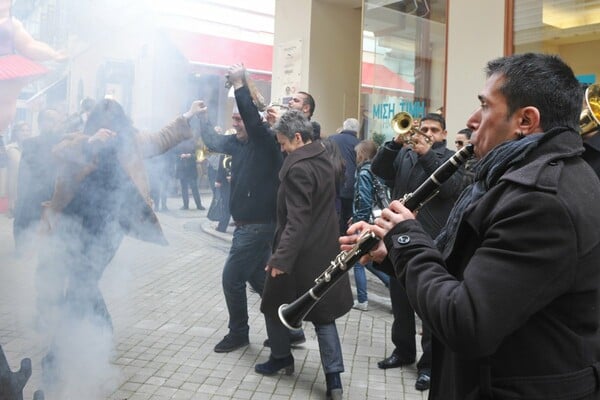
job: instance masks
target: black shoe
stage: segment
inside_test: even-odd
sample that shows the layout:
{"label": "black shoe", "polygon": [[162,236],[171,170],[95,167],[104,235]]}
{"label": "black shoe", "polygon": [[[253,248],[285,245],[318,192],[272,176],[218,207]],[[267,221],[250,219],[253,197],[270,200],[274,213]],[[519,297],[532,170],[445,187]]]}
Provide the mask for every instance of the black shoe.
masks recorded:
{"label": "black shoe", "polygon": [[[302,335],[290,336],[290,346],[292,347],[296,347],[306,342],[305,336],[302,332]],[[270,347],[270,342],[268,338],[264,340],[263,345],[265,347]]]}
{"label": "black shoe", "polygon": [[189,207],[183,206],[179,209],[182,210],[189,210]]}
{"label": "black shoe", "polygon": [[378,367],[381,369],[395,368],[407,365],[414,363],[414,360],[402,360],[396,353],[392,353],[392,355],[377,363]]}
{"label": "black shoe", "polygon": [[243,347],[249,345],[249,341],[248,338],[242,338],[236,337],[230,334],[228,334],[215,346],[214,351],[217,353],[225,353],[233,351]]}
{"label": "black shoe", "polygon": [[419,372],[418,377],[415,384],[415,389],[420,391],[424,391],[429,389],[430,387],[430,377],[427,373]]}
{"label": "black shoe", "polygon": [[202,211],[207,209],[201,205],[196,207],[198,208],[197,209]]}
{"label": "black shoe", "polygon": [[274,375],[283,370],[286,375],[291,375],[294,371],[294,359],[292,355],[290,355],[282,359],[277,359],[270,356],[267,362],[260,364],[255,364],[255,372],[264,375]]}
{"label": "black shoe", "polygon": [[339,373],[326,373],[326,383],[327,387],[326,394],[326,400],[342,400],[343,396],[343,392],[340,375]]}

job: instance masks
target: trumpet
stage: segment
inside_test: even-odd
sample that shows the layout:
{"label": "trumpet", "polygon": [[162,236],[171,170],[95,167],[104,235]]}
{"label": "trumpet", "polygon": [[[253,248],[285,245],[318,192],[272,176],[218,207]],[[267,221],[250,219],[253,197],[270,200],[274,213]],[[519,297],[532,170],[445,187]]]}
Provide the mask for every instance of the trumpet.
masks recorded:
{"label": "trumpet", "polygon": [[[247,70],[244,67],[244,72],[243,79],[244,83],[248,88],[250,92],[253,101],[257,108],[259,112],[264,112],[267,108],[264,97],[260,92],[252,78],[250,76]],[[228,90],[232,87],[232,83],[230,79],[229,74],[225,74],[226,79],[225,86]]]}
{"label": "trumpet", "polygon": [[[312,309],[327,292],[334,285],[353,267],[356,262],[374,248],[381,239],[368,229],[367,231],[363,232],[352,249],[339,253],[322,274],[315,279],[315,285],[292,303],[281,305],[278,310],[278,315],[283,325],[292,330],[298,330],[302,328],[302,322]],[[473,154],[473,144],[468,144],[437,168],[430,177],[425,180],[417,189],[411,193],[405,194],[401,200],[405,207],[414,212],[418,210],[438,193],[439,187],[457,171]],[[384,197],[382,200],[384,204],[388,201]]]}
{"label": "trumpet", "polygon": [[391,122],[391,126],[394,132],[400,137],[402,142],[410,146],[416,145],[415,136],[420,135],[425,138],[426,143],[431,144],[431,138],[423,133],[418,128],[414,126],[414,120],[410,113],[404,112],[399,112],[393,116]]}
{"label": "trumpet", "polygon": [[600,84],[597,83],[589,86],[586,90],[584,97],[585,97],[586,108],[582,112],[580,115],[580,134],[583,136],[598,130],[600,127]]}

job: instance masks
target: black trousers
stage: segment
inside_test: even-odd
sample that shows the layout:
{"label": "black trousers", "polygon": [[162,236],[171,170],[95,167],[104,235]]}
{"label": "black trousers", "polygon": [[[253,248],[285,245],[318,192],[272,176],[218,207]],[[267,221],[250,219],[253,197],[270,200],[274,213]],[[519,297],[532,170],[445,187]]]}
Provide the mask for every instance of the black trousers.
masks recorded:
{"label": "black trousers", "polygon": [[196,206],[198,208],[202,207],[201,201],[196,178],[184,178],[180,179],[182,195],[183,205],[184,208],[189,208],[189,195],[188,188],[192,188],[191,189]]}
{"label": "black trousers", "polygon": [[[395,348],[394,353],[398,355],[402,360],[411,361],[416,359],[416,341],[415,312],[410,304],[405,290],[398,279],[393,276],[390,280],[390,295],[394,320],[392,326],[391,338]],[[423,353],[417,364],[418,371],[426,373],[430,375],[431,371],[431,331],[423,324],[423,334],[421,338],[421,342]]]}

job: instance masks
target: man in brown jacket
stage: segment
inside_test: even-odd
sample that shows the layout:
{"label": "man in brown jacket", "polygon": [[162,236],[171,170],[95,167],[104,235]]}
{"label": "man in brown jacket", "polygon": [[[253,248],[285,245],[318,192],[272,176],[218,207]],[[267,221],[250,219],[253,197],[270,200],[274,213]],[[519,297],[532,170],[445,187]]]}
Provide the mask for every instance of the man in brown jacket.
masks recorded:
{"label": "man in brown jacket", "polygon": [[[163,153],[181,141],[193,136],[188,120],[199,110],[199,102],[192,103],[191,109],[155,134],[141,134],[135,129],[119,104],[113,100],[105,99],[94,107],[82,133],[69,134],[53,148],[58,167],[54,193],[51,200],[44,205],[42,228],[48,235],[41,252],[36,279],[39,316],[38,327],[53,336],[54,343],[61,334],[59,330],[84,322],[105,330],[112,330],[112,322],[98,284],[106,267],[112,259],[126,234],[145,241],[166,245],[166,241],[157,218],[153,211],[143,159]],[[57,375],[61,367],[60,345],[54,344],[42,363],[44,371]]]}

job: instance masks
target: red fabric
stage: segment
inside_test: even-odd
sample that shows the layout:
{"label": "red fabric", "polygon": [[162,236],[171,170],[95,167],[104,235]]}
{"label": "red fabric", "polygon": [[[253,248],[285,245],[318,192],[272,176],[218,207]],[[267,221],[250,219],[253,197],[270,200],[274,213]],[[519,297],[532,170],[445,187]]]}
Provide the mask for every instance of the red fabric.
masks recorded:
{"label": "red fabric", "polygon": [[42,75],[48,72],[47,68],[42,65],[28,59],[19,55],[7,55],[3,56],[0,56],[0,80],[8,80],[12,79],[33,77]]}
{"label": "red fabric", "polygon": [[414,86],[383,65],[364,62],[362,64],[362,81],[363,91],[371,89],[398,92],[403,92],[409,94],[414,93]]}
{"label": "red fabric", "polygon": [[176,47],[189,62],[199,70],[207,68],[215,68],[224,70],[234,64],[243,63],[248,71],[255,75],[263,75],[263,80],[265,75],[270,78],[272,68],[273,50],[272,45],[267,45],[191,32],[176,30],[168,30],[168,35]]}

